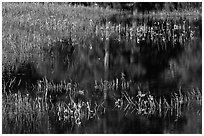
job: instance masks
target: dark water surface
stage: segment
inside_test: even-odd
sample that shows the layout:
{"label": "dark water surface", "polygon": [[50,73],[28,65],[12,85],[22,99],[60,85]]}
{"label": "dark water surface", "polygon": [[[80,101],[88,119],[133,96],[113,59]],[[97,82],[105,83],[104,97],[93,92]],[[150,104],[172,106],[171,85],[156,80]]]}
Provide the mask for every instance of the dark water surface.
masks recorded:
{"label": "dark water surface", "polygon": [[[16,115],[15,119],[18,123],[15,127],[15,122],[10,118],[4,118],[3,123],[3,133],[202,133],[202,113],[201,104],[197,97],[190,98],[191,93],[197,95],[197,91],[191,92],[193,89],[202,91],[201,81],[202,83],[202,50],[202,31],[201,18],[189,18],[185,17],[171,18],[162,18],[158,19],[152,18],[145,18],[126,20],[114,20],[114,16],[110,22],[100,23],[95,26],[94,34],[83,43],[78,43],[74,37],[60,41],[53,42],[51,47],[45,47],[41,59],[16,66],[16,70],[13,75],[5,76],[5,80],[11,79],[15,78],[16,83],[12,87],[8,85],[6,87],[15,94],[19,91],[26,90],[29,95],[29,102],[35,100],[37,95],[35,91],[42,77],[46,77],[47,81],[49,85],[60,84],[65,81],[70,82],[70,86],[81,91],[78,97],[74,94],[67,95],[66,88],[64,91],[55,93],[57,87],[48,92],[49,97],[52,104],[48,104],[49,110],[40,112],[33,117],[21,115]],[[84,105],[83,116],[79,120],[65,115],[65,111],[72,105],[77,104],[79,109],[79,104]],[[145,101],[149,102],[152,95],[156,102],[165,104],[165,100],[170,104],[173,98],[174,108],[165,108],[165,106],[151,110],[151,103],[145,108]],[[186,95],[187,102],[178,104],[177,99],[181,98],[181,94],[177,97],[179,93]],[[104,96],[103,91],[107,85],[106,82],[110,85],[107,90],[107,100],[103,100]],[[92,112],[85,111],[89,105],[93,111],[97,109],[97,114],[91,115]],[[104,60],[109,56],[108,66],[104,68]],[[122,103],[119,107],[116,103],[120,98]],[[145,96],[138,97],[140,90]],[[110,45],[107,50],[105,48],[106,44]],[[73,103],[70,97],[76,98]],[[23,101],[28,97],[22,96]],[[138,103],[138,105],[134,106],[134,101]],[[138,106],[141,101],[143,106]],[[36,121],[38,118],[45,120]]]}

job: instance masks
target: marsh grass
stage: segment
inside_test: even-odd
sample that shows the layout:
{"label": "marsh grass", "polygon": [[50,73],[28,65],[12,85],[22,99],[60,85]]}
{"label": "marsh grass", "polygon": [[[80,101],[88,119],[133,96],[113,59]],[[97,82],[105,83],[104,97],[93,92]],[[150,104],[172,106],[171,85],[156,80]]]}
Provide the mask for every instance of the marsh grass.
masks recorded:
{"label": "marsh grass", "polygon": [[[107,108],[105,104],[105,100],[100,101],[98,100],[94,100],[87,94],[85,90],[81,89],[74,83],[70,83],[62,82],[58,84],[52,83],[45,78],[41,81],[39,81],[35,91],[36,91],[36,95],[32,97],[29,93],[25,94],[21,93],[20,90],[16,93],[7,93],[3,87],[2,109],[2,113],[3,127],[4,133],[51,133],[50,127],[51,123],[50,116],[54,116],[57,122],[68,123],[73,126],[78,126],[85,125],[88,120],[99,119],[107,112]],[[168,112],[170,112],[172,116],[181,116],[182,112],[182,107],[191,105],[195,103],[198,105],[202,105],[202,96],[201,91],[197,88],[193,88],[189,91],[183,92],[181,88],[177,91],[171,93],[170,99],[163,97],[158,97],[151,94],[151,92],[143,92],[139,86],[137,90],[136,88],[137,94],[133,96],[129,91],[129,89],[132,84],[132,82],[124,80],[119,83],[117,78],[115,81],[106,81],[109,83],[104,84],[105,81],[97,82],[95,82],[95,91],[103,91],[105,84],[108,89],[109,98],[113,104],[112,110],[118,110],[122,111],[126,115],[130,114],[147,116],[156,115],[160,116],[165,117]],[[57,101],[53,102],[54,97],[59,99]],[[103,98],[102,93],[101,94],[101,98]],[[23,128],[26,126],[26,130]],[[62,95],[58,94],[62,93]]]}
{"label": "marsh grass", "polygon": [[[90,99],[85,99],[86,95],[87,95],[84,90],[78,88],[75,83],[70,83],[62,82],[58,84],[54,84],[53,82],[49,82],[45,77],[42,81],[39,81],[34,91],[35,91],[34,95],[32,96],[29,91],[23,91],[28,93],[21,93],[22,90],[20,90],[16,93],[6,92],[7,89],[5,87],[3,90],[2,114],[3,118],[4,129],[4,133],[50,133],[50,121],[49,117],[54,116],[58,122],[65,123],[70,123],[71,125],[75,125],[79,126],[85,123],[87,120],[99,118],[105,112],[105,108],[102,102],[92,101],[91,97]],[[26,130],[24,129],[25,125],[28,129]],[[10,129],[13,127],[14,124],[14,129]],[[45,130],[42,128],[46,128]]]}
{"label": "marsh grass", "polygon": [[[12,94],[8,94],[3,97],[2,104],[2,113],[3,129],[3,133],[48,133],[50,132],[44,129],[48,129],[45,126],[49,125],[48,114],[47,107],[45,106],[45,102],[42,101],[38,99],[35,100],[31,99],[29,95],[22,95],[19,91],[18,93]],[[24,128],[26,127],[27,129]]]}
{"label": "marsh grass", "polygon": [[[52,3],[39,4],[41,3],[3,3],[3,33],[2,37],[3,57],[3,65],[4,67],[11,65],[27,61],[34,61],[43,58],[43,48],[51,46],[53,42],[59,41],[62,39],[70,39],[71,37],[73,43],[81,46],[90,42],[89,38],[96,34],[105,38],[108,30],[108,35],[119,35],[118,39],[120,40],[123,32],[125,35],[125,39],[134,39],[134,36],[139,37],[136,39],[140,41],[143,39],[143,35],[150,29],[145,26],[138,26],[134,28],[136,26],[128,27],[130,26],[112,25],[105,25],[108,23],[101,24],[102,20],[107,19],[117,13],[118,11],[99,8],[67,5],[68,4],[61,5]],[[154,36],[154,32],[151,32],[153,38]]]}
{"label": "marsh grass", "polygon": [[[112,10],[90,7],[63,5],[48,3],[44,4],[36,3],[3,3],[3,31],[2,40],[3,73],[7,71],[11,74],[17,70],[19,65],[23,63],[32,63],[37,67],[39,71],[43,71],[45,69],[40,69],[42,64],[41,62],[45,63],[47,50],[58,45],[56,43],[61,41],[64,39],[71,39],[71,44],[75,47],[86,47],[92,49],[93,43],[96,48],[100,48],[97,42],[91,43],[98,37],[102,39],[101,42],[103,42],[108,38],[112,37],[127,45],[125,48],[133,50],[140,50],[138,44],[142,45],[145,40],[151,42],[154,47],[157,51],[166,50],[167,42],[173,42],[169,45],[174,45],[176,41],[183,45],[187,42],[186,37],[190,40],[194,38],[194,35],[189,37],[189,33],[194,33],[193,30],[187,29],[188,26],[185,26],[185,20],[180,24],[176,21],[171,25],[169,21],[165,22],[165,19],[154,22],[159,24],[159,26],[149,26],[145,25],[145,20],[137,25],[133,25],[138,21],[133,21],[128,25],[123,22],[117,24],[113,24],[107,20],[105,20],[118,13],[114,10]],[[49,69],[55,61],[60,61],[58,60],[54,60],[54,62],[49,62],[48,67]],[[165,25],[170,25],[166,30],[164,27]],[[83,54],[83,52],[81,48],[79,54]],[[53,56],[51,56],[47,61],[51,60]],[[171,32],[172,28],[174,32]],[[148,34],[150,38],[147,38]]]}
{"label": "marsh grass", "polygon": [[[167,100],[167,98],[163,97],[156,98],[153,96],[149,94],[145,94],[139,95],[140,94],[142,93],[138,92],[138,95],[137,94],[138,99],[128,96],[128,95],[126,92],[125,100],[118,99],[115,103],[117,107],[118,107],[122,110],[127,114],[134,114],[147,116],[156,115],[160,117],[164,117],[164,119],[167,115],[167,113],[170,113],[171,116],[176,116],[177,118],[181,116],[182,116],[182,109],[185,107],[190,107],[189,105],[197,103],[197,104],[201,106],[200,100],[201,96],[201,95],[198,96],[197,94],[191,95],[188,94],[184,95],[179,95],[179,93],[172,93],[171,98],[170,96],[170,101]],[[119,106],[118,105],[118,103],[117,103],[119,100],[123,102],[120,103],[126,103]],[[199,97],[200,98],[196,100],[197,97]]]}
{"label": "marsh grass", "polygon": [[[79,45],[81,46],[88,45],[94,36],[98,36],[104,40],[108,37],[116,35],[118,41],[123,39],[127,40],[136,40],[137,44],[144,40],[144,36],[148,32],[157,43],[155,36],[167,34],[165,33],[156,33],[144,25],[140,25],[135,28],[133,24],[129,26],[114,25],[109,22],[101,23],[103,19],[113,15],[117,11],[98,8],[77,6],[50,4],[28,3],[3,3],[2,7],[3,21],[2,42],[3,72],[9,72],[5,78],[11,78],[5,82],[3,77],[2,116],[3,133],[52,133],[51,127],[52,123],[51,118],[53,115],[57,122],[67,123],[78,126],[85,125],[87,120],[100,119],[107,112],[107,108],[103,99],[103,93],[99,93],[100,100],[95,100],[90,96],[91,91],[80,88],[78,83],[61,81],[59,84],[44,78],[40,80],[30,88],[17,89],[16,93],[11,91],[14,84],[20,85],[21,79],[17,81],[15,77],[12,79],[12,72],[17,70],[19,65],[23,63],[44,60],[44,49],[51,48],[53,42],[59,41],[63,39],[71,39],[74,45]],[[173,115],[181,116],[182,106],[186,105],[188,106],[194,103],[201,105],[202,101],[202,91],[197,88],[193,88],[187,91],[175,90],[175,92],[171,92],[170,98],[162,97],[158,97],[148,92],[144,92],[139,88],[134,90],[134,94],[131,93],[130,88],[133,83],[132,81],[127,81],[122,75],[121,79],[117,79],[110,81],[106,80],[96,81],[93,85],[96,92],[102,92],[108,89],[108,96],[112,103],[112,110],[119,110],[127,114],[145,115],[147,116],[154,115],[165,116],[168,111]],[[183,26],[182,31],[184,35],[188,35],[188,33]],[[175,24],[175,30],[180,30],[180,26]],[[180,41],[184,41],[181,36]],[[171,33],[170,36],[175,37]],[[194,38],[192,35],[190,38]]]}
{"label": "marsh grass", "polygon": [[[153,95],[151,94],[151,90],[149,91],[142,91],[140,86],[138,86],[138,89],[135,89],[136,95],[134,92],[133,95],[130,91],[131,86],[135,85],[132,81],[128,81],[123,78],[125,77],[121,77],[122,80],[118,79],[108,82],[107,86],[108,86],[109,91],[110,95],[109,97],[114,100],[114,105],[113,109],[117,109],[121,110],[125,112],[125,114],[129,114],[148,115],[146,116],[153,115],[166,116],[167,112],[170,112],[172,116],[175,115],[180,116],[183,108],[187,106],[188,107],[195,104],[201,106],[202,104],[202,95],[201,90],[197,87],[192,87],[189,89],[184,88],[184,89],[180,86],[178,90],[175,90],[171,92],[169,92],[169,97],[165,96],[161,96]],[[102,82],[97,83],[96,81],[95,85],[95,89],[98,90],[103,90],[104,82],[100,81]],[[120,80],[120,82],[117,81]]]}
{"label": "marsh grass", "polygon": [[117,11],[98,8],[78,6],[72,6],[65,4],[64,5],[45,3],[44,5],[39,3],[3,3],[2,8],[3,20],[2,24],[3,24],[2,46],[3,48],[3,69],[8,69],[8,67],[19,63],[31,61],[35,61],[43,58],[43,48],[51,46],[52,42],[59,41],[62,39],[69,39],[71,38],[73,43],[77,43],[83,45],[87,38],[93,34],[93,30],[95,26],[100,20],[109,16]]}
{"label": "marsh grass", "polygon": [[[129,45],[132,41],[134,44],[138,44],[144,41],[144,40],[148,40],[152,41],[152,44],[157,44],[161,43],[161,45],[165,45],[165,43],[172,42],[171,46],[172,45],[173,45],[177,42],[178,42],[183,45],[187,42],[185,41],[190,41],[195,38],[195,34],[194,36],[195,31],[191,28],[189,28],[187,24],[191,23],[193,21],[189,19],[188,19],[181,21],[179,17],[173,20],[164,18],[156,18],[150,16],[146,17],[143,17],[141,20],[137,18],[127,22],[124,20],[118,20],[117,24],[113,24],[110,22],[106,23],[97,25],[96,28],[95,32],[96,36],[103,38],[107,37],[105,36],[112,37],[113,37],[119,41],[127,41]],[[155,20],[152,23],[147,25],[148,20],[149,21],[151,22],[151,20]],[[159,47],[162,48],[164,47]]]}

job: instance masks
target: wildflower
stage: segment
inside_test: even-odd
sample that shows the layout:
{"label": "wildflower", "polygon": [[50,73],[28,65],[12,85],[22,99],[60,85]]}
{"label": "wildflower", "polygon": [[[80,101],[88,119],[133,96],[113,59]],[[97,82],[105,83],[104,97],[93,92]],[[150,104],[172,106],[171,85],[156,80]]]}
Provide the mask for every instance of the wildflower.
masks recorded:
{"label": "wildflower", "polygon": [[57,113],[59,121],[62,119],[62,114],[59,110]]}
{"label": "wildflower", "polygon": [[79,118],[78,117],[75,121],[76,125],[79,126],[81,125],[81,122]]}
{"label": "wildflower", "polygon": [[149,95],[148,99],[150,100],[148,101],[153,101],[154,99],[152,95]]}
{"label": "wildflower", "polygon": [[68,86],[68,90],[69,90],[73,89],[70,87],[72,86],[71,83],[68,83],[67,86]]}
{"label": "wildflower", "polygon": [[121,108],[123,106],[123,102],[122,98],[120,99],[119,99],[115,102],[115,106],[119,108]]}
{"label": "wildflower", "polygon": [[79,110],[75,110],[74,115],[75,120],[76,119],[80,117],[80,111]]}
{"label": "wildflower", "polygon": [[89,113],[89,118],[95,118],[93,117],[97,114],[92,110],[90,110]]}
{"label": "wildflower", "polygon": [[77,104],[77,108],[80,109],[82,108],[82,102],[81,101]]}
{"label": "wildflower", "polygon": [[80,90],[77,92],[81,95],[84,95],[84,90]]}
{"label": "wildflower", "polygon": [[99,89],[99,86],[96,80],[95,81],[95,87],[94,87],[96,90]]}
{"label": "wildflower", "polygon": [[142,93],[139,89],[137,97],[145,97],[145,94],[142,94]]}
{"label": "wildflower", "polygon": [[64,112],[64,118],[67,119],[68,119],[69,115],[69,113],[68,109],[65,109]]}

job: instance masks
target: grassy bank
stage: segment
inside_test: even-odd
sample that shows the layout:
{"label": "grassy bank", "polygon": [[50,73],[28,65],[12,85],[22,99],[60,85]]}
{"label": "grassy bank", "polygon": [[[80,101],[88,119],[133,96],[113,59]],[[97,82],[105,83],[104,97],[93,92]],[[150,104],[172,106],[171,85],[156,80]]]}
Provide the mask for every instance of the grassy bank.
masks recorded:
{"label": "grassy bank", "polygon": [[52,43],[61,39],[67,39],[72,38],[72,41],[82,45],[92,34],[95,25],[103,19],[117,12],[116,11],[99,8],[78,6],[52,4],[44,3],[46,4],[32,3],[3,3],[2,6],[3,21],[2,24],[3,28],[2,33],[3,33],[2,37],[3,71],[6,65],[11,65],[24,62],[34,58],[40,58],[42,54],[43,47],[48,47]]}
{"label": "grassy bank", "polygon": [[[3,19],[2,25],[3,25],[2,37],[3,71],[7,69],[11,69],[11,71],[17,69],[12,66],[18,66],[18,64],[25,62],[38,60],[43,58],[45,48],[50,48],[54,42],[59,41],[62,39],[71,39],[73,43],[81,46],[88,45],[91,41],[93,36],[96,31],[96,25],[106,18],[112,19],[125,18],[132,18],[132,16],[128,17],[126,14],[122,14],[116,15],[120,12],[112,9],[105,9],[98,7],[85,7],[80,5],[76,6],[66,4],[62,5],[55,3],[56,4],[47,3],[43,4],[37,3],[3,3],[2,9]],[[180,17],[184,16],[188,18],[200,16],[200,13],[196,11],[175,11],[170,12],[164,11],[159,11],[158,13],[152,12],[146,14],[142,14],[138,13],[133,17],[143,17],[147,16],[151,18],[152,17],[160,18],[171,17]]]}

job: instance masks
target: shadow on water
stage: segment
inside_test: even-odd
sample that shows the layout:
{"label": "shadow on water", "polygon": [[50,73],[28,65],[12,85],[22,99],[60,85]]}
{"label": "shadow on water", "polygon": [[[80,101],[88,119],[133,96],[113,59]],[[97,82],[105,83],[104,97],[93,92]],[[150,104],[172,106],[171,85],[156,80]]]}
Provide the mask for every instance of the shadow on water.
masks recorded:
{"label": "shadow on water", "polygon": [[[16,65],[14,71],[4,71],[3,76],[3,80],[6,88],[10,91],[17,92],[26,88],[25,92],[35,93],[37,87],[40,80],[44,79],[44,77],[54,84],[58,84],[65,81],[79,84],[78,88],[89,91],[85,99],[87,102],[94,90],[94,83],[99,82],[103,82],[104,79],[109,81],[118,80],[119,84],[123,82],[121,76],[121,72],[127,81],[133,82],[133,87],[127,90],[134,95],[139,86],[143,91],[150,92],[157,97],[163,96],[167,96],[178,90],[181,85],[188,81],[192,74],[198,75],[202,73],[202,61],[194,61],[202,55],[201,50],[201,41],[201,32],[196,34],[197,30],[200,30],[201,25],[197,23],[193,24],[189,21],[181,18],[177,20],[166,19],[156,20],[152,18],[146,19],[139,19],[135,21],[126,23],[119,21],[112,24],[113,32],[110,32],[109,43],[109,75],[105,77],[106,73],[104,69],[104,60],[106,52],[104,48],[105,41],[102,35],[104,24],[100,24],[96,29],[96,33],[90,40],[90,44],[84,47],[78,44],[73,44],[72,39],[64,39],[54,42],[49,46],[44,47],[42,57],[31,62]],[[67,121],[59,121],[58,116],[54,113],[49,113],[49,119],[51,127],[50,132],[55,133],[200,133],[200,126],[191,132],[187,131],[188,127],[193,125],[194,121],[190,119],[191,112],[193,114],[193,109],[188,113],[184,107],[182,115],[177,116],[169,112],[161,116],[157,114],[148,116],[148,115],[141,116],[133,113],[128,115],[122,110],[114,109],[109,105],[112,108],[107,108],[105,113],[100,118],[96,118],[84,121],[80,127]],[[53,102],[56,107],[59,99],[65,95],[66,91],[61,95],[57,95],[58,98]],[[193,57],[192,60],[187,60],[188,57]],[[66,98],[67,101],[71,101],[70,98]],[[194,69],[190,70],[194,64]],[[95,101],[100,99],[95,97]],[[198,80],[203,79],[200,76]],[[111,92],[108,96],[111,98]],[[193,43],[197,44],[192,47]],[[188,67],[186,68],[187,63]]]}

